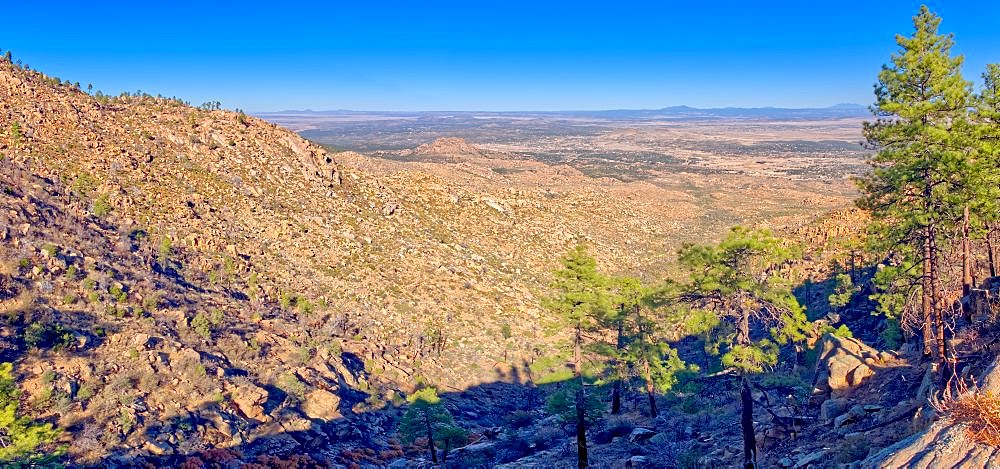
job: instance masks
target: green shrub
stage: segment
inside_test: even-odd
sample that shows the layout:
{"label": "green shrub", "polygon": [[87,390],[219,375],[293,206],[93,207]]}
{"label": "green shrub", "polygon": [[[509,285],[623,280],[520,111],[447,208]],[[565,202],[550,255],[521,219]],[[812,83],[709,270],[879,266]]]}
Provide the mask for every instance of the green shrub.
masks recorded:
{"label": "green shrub", "polygon": [[293,372],[286,372],[281,374],[278,378],[277,386],[291,398],[296,401],[300,401],[304,399],[306,391],[306,386]]}
{"label": "green shrub", "polygon": [[158,250],[158,260],[161,265],[165,265],[172,251],[172,239],[168,236],[162,236]]}
{"label": "green shrub", "polygon": [[209,319],[202,313],[200,312],[190,321],[190,327],[199,335],[206,339],[211,339],[211,331]]}
{"label": "green shrub", "polygon": [[62,325],[57,323],[34,322],[27,326],[24,332],[24,341],[29,347],[40,348],[50,348],[59,349],[71,346],[75,340],[73,332]]}
{"label": "green shrub", "polygon": [[59,247],[51,243],[46,243],[41,249],[42,252],[47,255],[45,256],[54,258],[58,255],[60,251]]}
{"label": "green shrub", "polygon": [[224,320],[224,316],[223,312],[219,309],[213,309],[210,314],[209,319],[210,322],[213,327],[217,327],[221,325],[222,321]]}
{"label": "green shrub", "polygon": [[296,307],[301,313],[308,314],[314,310],[314,306],[309,300],[302,296],[296,296]]}
{"label": "green shrub", "polygon": [[118,284],[114,284],[110,286],[108,292],[115,301],[119,303],[126,303],[128,298],[128,294],[122,286]]}
{"label": "green shrub", "polygon": [[95,216],[102,217],[108,215],[112,211],[112,207],[109,201],[109,196],[106,194],[102,194],[92,202],[92,212]]}
{"label": "green shrub", "polygon": [[903,333],[898,319],[888,318],[885,323],[884,329],[880,333],[880,338],[883,344],[887,349],[894,350],[898,349],[903,344]]}
{"label": "green shrub", "polygon": [[19,145],[23,135],[19,122],[15,121],[11,124],[11,131],[10,131],[12,142],[15,147]]}
{"label": "green shrub", "polygon": [[152,313],[158,308],[161,296],[160,292],[154,291],[144,296],[142,302],[142,306],[144,311]]}
{"label": "green shrub", "polygon": [[501,334],[504,339],[508,339],[513,336],[512,335],[512,330],[510,324],[507,322],[503,322],[500,328]]}

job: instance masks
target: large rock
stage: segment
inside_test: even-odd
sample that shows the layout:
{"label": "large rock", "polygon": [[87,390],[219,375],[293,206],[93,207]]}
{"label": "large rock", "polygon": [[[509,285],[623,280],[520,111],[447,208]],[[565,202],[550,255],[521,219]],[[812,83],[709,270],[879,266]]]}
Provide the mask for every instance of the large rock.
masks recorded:
{"label": "large rock", "polygon": [[[970,438],[965,424],[954,422],[945,416],[924,430],[868,457],[859,464],[863,468],[893,468],[904,467],[912,469],[925,469],[949,467],[994,469],[1000,467],[1000,448],[980,443]],[[979,378],[979,392],[1000,394],[1000,356]]]}
{"label": "large rock", "polygon": [[647,441],[651,439],[657,432],[641,427],[636,427],[630,434],[628,438],[629,442],[634,443],[642,443]]}
{"label": "large rock", "polygon": [[820,416],[823,421],[828,422],[845,413],[850,408],[850,401],[845,398],[832,398],[822,402],[820,410]]}
{"label": "large rock", "polygon": [[306,416],[312,419],[333,420],[342,417],[339,411],[340,397],[329,391],[321,389],[317,389],[310,392],[306,395],[301,407]]}
{"label": "large rock", "polygon": [[880,352],[856,339],[839,337],[827,333],[819,345],[820,351],[816,365],[813,395],[818,396],[841,396],[860,384],[875,373],[874,368],[884,365],[887,360],[891,359],[891,355],[884,352]]}
{"label": "large rock", "polygon": [[269,420],[265,412],[264,405],[268,398],[268,394],[265,390],[250,383],[243,383],[234,386],[230,392],[232,400],[236,407],[245,417],[260,421],[265,421]]}
{"label": "large rock", "polygon": [[965,426],[945,420],[940,420],[927,429],[880,451],[862,461],[860,465],[863,468],[899,468],[904,467],[912,469],[954,468],[960,467],[966,469],[978,468],[989,469],[1000,467],[1000,448],[994,447],[976,442],[969,438]]}

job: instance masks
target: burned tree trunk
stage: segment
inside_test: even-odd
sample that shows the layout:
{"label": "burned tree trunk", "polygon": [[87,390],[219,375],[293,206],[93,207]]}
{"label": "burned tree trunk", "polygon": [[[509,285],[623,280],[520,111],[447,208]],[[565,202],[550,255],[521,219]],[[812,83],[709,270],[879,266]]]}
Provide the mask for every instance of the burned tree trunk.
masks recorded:
{"label": "burned tree trunk", "polygon": [[589,467],[588,456],[588,451],[586,437],[586,400],[584,382],[582,375],[581,368],[582,353],[581,349],[582,339],[582,328],[578,323],[575,330],[574,343],[574,372],[575,376],[579,381],[579,388],[576,393],[575,399],[576,415],[576,429],[578,460],[578,467],[582,469]]}
{"label": "burned tree trunk", "polygon": [[429,450],[434,464],[437,464],[438,462],[437,454],[434,441],[433,426],[430,420],[430,416],[425,413],[424,418],[424,422],[426,426],[427,438],[428,438]]}
{"label": "burned tree trunk", "polygon": [[741,401],[741,422],[744,451],[744,469],[752,469],[756,468],[756,439],[753,424],[753,401],[749,381],[745,376],[742,378]]}
{"label": "burned tree trunk", "polygon": [[[611,412],[613,415],[617,415],[621,413],[622,376],[619,373],[614,382],[612,394],[612,405]],[[622,365],[619,362],[622,350],[624,346],[623,327],[624,329],[623,320],[619,319],[617,326],[617,337],[616,348],[617,356],[614,365],[616,368]]]}
{"label": "burned tree trunk", "polygon": [[963,295],[969,295],[973,287],[972,270],[972,259],[969,232],[970,228],[969,211],[969,207],[965,205],[963,213],[962,238],[962,254],[963,276],[962,284],[963,288]]}

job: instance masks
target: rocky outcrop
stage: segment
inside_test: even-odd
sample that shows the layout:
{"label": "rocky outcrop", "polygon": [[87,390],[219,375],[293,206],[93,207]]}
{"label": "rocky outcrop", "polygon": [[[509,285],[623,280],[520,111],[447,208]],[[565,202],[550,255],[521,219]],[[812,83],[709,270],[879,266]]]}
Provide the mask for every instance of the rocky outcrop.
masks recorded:
{"label": "rocky outcrop", "polygon": [[1000,449],[990,446],[978,443],[969,438],[965,426],[941,419],[926,430],[905,439],[865,459],[860,466],[864,468],[958,468],[1000,468]]}
{"label": "rocky outcrop", "polygon": [[[960,422],[956,422],[944,416],[928,428],[880,451],[862,461],[860,465],[864,468],[939,468],[950,467],[994,469],[1000,466],[1000,448],[978,442],[971,438],[966,425]],[[989,368],[980,376],[978,392],[1000,394],[1000,358],[996,358]]]}
{"label": "rocky outcrop", "polygon": [[439,138],[429,143],[421,145],[414,149],[413,153],[417,155],[438,155],[461,156],[482,156],[483,152],[481,149],[469,143],[462,138],[448,137],[443,138]]}
{"label": "rocky outcrop", "polygon": [[306,395],[301,407],[306,416],[312,419],[332,420],[342,417],[339,411],[340,397],[327,390],[321,389],[316,389]]}
{"label": "rocky outcrop", "polygon": [[886,365],[894,359],[893,355],[887,352],[881,352],[856,339],[840,337],[828,333],[823,337],[817,362],[813,388],[814,401],[821,402],[829,397],[841,397],[875,374],[875,369]]}

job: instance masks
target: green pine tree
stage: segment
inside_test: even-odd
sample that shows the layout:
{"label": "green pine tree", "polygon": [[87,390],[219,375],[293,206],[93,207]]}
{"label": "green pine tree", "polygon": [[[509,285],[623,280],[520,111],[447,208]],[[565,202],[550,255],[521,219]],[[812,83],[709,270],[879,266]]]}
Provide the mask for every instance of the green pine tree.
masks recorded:
{"label": "green pine tree", "polygon": [[1000,227],[1000,168],[1000,64],[988,64],[983,76],[983,87],[975,102],[974,118],[976,129],[977,159],[979,171],[969,177],[978,177],[977,184],[971,185],[980,192],[974,195],[973,213],[977,214],[981,221],[979,225],[979,237],[984,241],[987,257],[989,274],[992,278],[998,275],[998,261],[994,246],[994,239]]}
{"label": "green pine tree", "polygon": [[[722,353],[721,362],[725,367],[734,369],[742,375],[742,419],[745,465],[753,468],[756,463],[756,443],[752,420],[753,402],[750,398],[749,374],[761,372],[777,363],[779,345],[804,340],[807,324],[805,312],[792,293],[791,283],[780,274],[780,267],[792,259],[795,253],[781,240],[766,230],[752,230],[735,226],[718,245],[686,245],[680,250],[679,259],[690,275],[689,284],[682,286],[678,299],[707,317],[697,322],[713,326],[705,332],[705,337],[718,344]],[[770,332],[765,337],[754,338],[753,331],[763,327]]]}
{"label": "green pine tree", "polygon": [[600,316],[600,321],[604,328],[614,331],[614,345],[599,348],[599,352],[610,359],[608,370],[609,378],[612,382],[612,395],[611,414],[617,415],[621,413],[621,403],[622,389],[630,374],[630,363],[627,350],[628,342],[628,326],[631,318],[638,314],[641,303],[645,295],[645,288],[640,280],[632,277],[621,277],[609,280],[612,307],[607,309],[604,315]]}
{"label": "green pine tree", "polygon": [[465,433],[461,428],[455,425],[452,415],[443,405],[439,396],[434,388],[429,387],[414,392],[408,399],[409,407],[400,421],[399,432],[404,442],[411,443],[420,438],[426,438],[428,442],[428,449],[434,464],[438,463],[436,444],[442,445],[444,453],[442,458],[447,459],[447,452],[457,444]]}
{"label": "green pine tree", "polygon": [[573,369],[574,377],[580,384],[576,389],[575,401],[578,466],[584,468],[588,466],[588,453],[586,437],[587,420],[586,411],[587,396],[583,373],[584,333],[599,327],[611,314],[612,307],[608,290],[609,280],[596,269],[596,261],[587,251],[585,245],[578,245],[561,259],[562,268],[556,271],[553,286],[556,295],[543,301],[543,305],[558,316],[558,318],[569,325],[572,331]]}
{"label": "green pine tree", "polygon": [[[964,209],[968,207],[971,188],[964,187],[963,175],[973,172],[966,142],[955,129],[968,129],[968,110],[971,103],[971,85],[959,73],[964,58],[951,56],[952,36],[939,34],[940,19],[924,5],[913,19],[914,31],[910,37],[899,35],[895,39],[900,48],[880,72],[875,89],[876,101],[872,108],[877,120],[865,123],[864,132],[869,146],[878,151],[869,161],[872,170],[858,181],[863,196],[858,205],[871,211],[876,221],[873,231],[885,250],[894,250],[901,258],[899,264],[919,269],[919,283],[908,282],[914,275],[909,271],[895,270],[903,279],[885,279],[884,284],[905,288],[890,304],[919,291],[923,327],[924,351],[939,363],[945,361],[941,260],[942,245],[951,239]],[[911,310],[916,309],[905,301],[901,304]]]}

